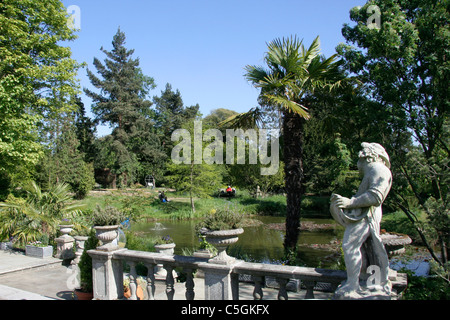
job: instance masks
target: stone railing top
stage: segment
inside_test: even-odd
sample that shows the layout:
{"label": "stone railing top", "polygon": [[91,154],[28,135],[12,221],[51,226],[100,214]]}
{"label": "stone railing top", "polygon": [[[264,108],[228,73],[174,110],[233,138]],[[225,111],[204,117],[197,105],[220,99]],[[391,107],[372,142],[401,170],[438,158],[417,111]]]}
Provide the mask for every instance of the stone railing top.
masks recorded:
{"label": "stone railing top", "polygon": [[189,267],[194,268],[198,268],[199,264],[207,262],[209,260],[206,258],[195,257],[189,256],[173,255],[169,255],[162,253],[139,251],[125,249],[123,250],[119,250],[114,252],[114,258],[118,259],[122,259],[128,261],[141,262],[153,264],[170,264],[176,266]]}
{"label": "stone railing top", "polygon": [[265,276],[282,278],[329,282],[339,282],[346,279],[346,275],[345,271],[293,266],[278,265],[259,263],[253,263],[237,260],[234,264],[226,266],[207,263],[208,259],[199,257],[174,255],[169,255],[160,253],[124,249],[113,252],[114,258],[128,261],[141,262],[153,264],[169,264],[174,266],[178,266],[186,268],[217,268],[221,269],[225,268],[229,269],[231,273],[248,274],[258,276]]}
{"label": "stone railing top", "polygon": [[292,266],[277,265],[258,263],[239,262],[235,265],[232,272],[262,276],[268,276],[295,279],[329,282],[339,282],[346,279],[346,272],[339,270],[332,270],[315,268]]}

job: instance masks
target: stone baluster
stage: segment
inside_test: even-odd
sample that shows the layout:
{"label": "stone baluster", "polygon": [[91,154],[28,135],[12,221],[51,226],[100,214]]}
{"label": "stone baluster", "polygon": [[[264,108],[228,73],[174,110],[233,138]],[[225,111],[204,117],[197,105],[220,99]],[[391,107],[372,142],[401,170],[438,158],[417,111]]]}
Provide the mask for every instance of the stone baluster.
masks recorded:
{"label": "stone baluster", "polygon": [[127,262],[127,263],[130,267],[130,276],[129,274],[130,284],[129,283],[130,292],[131,296],[130,296],[129,300],[137,300],[137,294],[136,296],[137,288],[137,280],[136,263],[134,262]]}
{"label": "stone baluster", "polygon": [[286,286],[289,280],[284,278],[276,278],[276,282],[277,281],[279,285],[278,300],[288,300],[288,296],[286,288]]}
{"label": "stone baluster", "polygon": [[254,281],[254,289],[253,296],[255,300],[262,300],[263,296],[263,291],[262,289],[264,281],[264,277],[260,276],[252,276],[252,277]]}
{"label": "stone baluster", "polygon": [[147,290],[148,300],[154,300],[155,288],[155,278],[154,271],[156,264],[155,264],[148,263],[144,265],[146,266],[148,270],[147,277]]}
{"label": "stone baluster", "polygon": [[239,300],[239,274],[234,273],[236,274],[230,274],[232,297],[233,300]]}
{"label": "stone baluster", "polygon": [[304,285],[305,285],[306,289],[305,299],[314,299],[314,292],[313,290],[315,285],[315,281],[303,281]]}
{"label": "stone baluster", "polygon": [[193,278],[193,269],[189,269],[187,268],[183,270],[186,272],[186,285],[185,283],[186,289],[186,293],[185,295],[187,300],[194,300],[195,295],[194,288],[195,284]]}
{"label": "stone baluster", "polygon": [[166,265],[166,264],[163,266],[166,271],[167,271],[166,282],[166,293],[168,300],[173,300],[174,295],[175,291],[174,286],[174,282],[173,271],[174,267],[170,265]]}

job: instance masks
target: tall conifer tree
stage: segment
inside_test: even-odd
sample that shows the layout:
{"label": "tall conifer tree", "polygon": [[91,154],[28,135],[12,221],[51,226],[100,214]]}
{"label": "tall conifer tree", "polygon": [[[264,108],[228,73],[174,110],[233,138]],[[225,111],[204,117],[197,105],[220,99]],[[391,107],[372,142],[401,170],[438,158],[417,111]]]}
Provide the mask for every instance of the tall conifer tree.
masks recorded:
{"label": "tall conifer tree", "polygon": [[[87,73],[92,85],[101,91],[97,93],[85,88],[85,93],[93,100],[92,111],[95,116],[95,122],[106,124],[113,128],[112,135],[103,141],[108,144],[105,151],[110,155],[102,158],[109,159],[107,164],[114,178],[113,187],[116,187],[116,178],[120,178],[121,184],[125,186],[134,181],[140,173],[142,166],[148,170],[149,162],[161,162],[159,158],[149,159],[148,154],[152,152],[148,149],[155,150],[155,155],[159,155],[160,144],[156,137],[144,140],[136,138],[141,134],[149,135],[152,126],[150,120],[152,102],[146,99],[147,94],[155,87],[154,79],[144,75],[139,67],[139,58],[132,59],[134,51],[125,48],[125,35],[119,28],[112,42],[113,49],[109,52],[103,48],[99,49],[107,56],[103,64],[95,57],[93,63],[101,79],[88,69]],[[146,151],[146,156],[141,156],[138,152]]]}

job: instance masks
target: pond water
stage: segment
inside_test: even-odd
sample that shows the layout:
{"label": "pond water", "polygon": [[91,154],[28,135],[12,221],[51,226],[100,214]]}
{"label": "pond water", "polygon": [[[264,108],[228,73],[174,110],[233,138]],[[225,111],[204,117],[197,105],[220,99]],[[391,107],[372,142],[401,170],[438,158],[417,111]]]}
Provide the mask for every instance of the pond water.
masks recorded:
{"label": "pond water", "polygon": [[[260,221],[259,225],[244,227],[244,233],[239,236],[239,241],[229,248],[230,254],[237,253],[245,255],[246,259],[256,262],[273,263],[280,263],[284,253],[283,247],[284,235],[284,231],[279,228],[284,225],[285,217],[278,217],[260,216],[253,219]],[[341,241],[343,234],[343,228],[338,225],[331,219],[301,219],[302,223],[311,227],[307,231],[301,230],[298,242],[299,248],[298,253],[301,260],[307,267],[328,267],[336,262],[336,248],[340,246],[336,242]],[[184,248],[193,251],[198,248],[199,240],[195,232],[195,226],[199,221],[160,221],[162,222],[138,223],[131,224],[131,231],[139,231],[144,237],[147,233],[150,236],[164,236],[169,235],[176,242],[175,254],[182,254]]]}

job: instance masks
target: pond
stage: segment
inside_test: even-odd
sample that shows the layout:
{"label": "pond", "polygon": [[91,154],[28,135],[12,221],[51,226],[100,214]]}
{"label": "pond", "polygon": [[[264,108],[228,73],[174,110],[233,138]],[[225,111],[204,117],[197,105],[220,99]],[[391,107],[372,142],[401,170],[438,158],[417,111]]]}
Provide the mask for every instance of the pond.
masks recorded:
{"label": "pond", "polygon": [[[228,249],[229,254],[235,256],[245,256],[245,259],[253,262],[280,263],[284,253],[283,245],[285,217],[258,216],[253,218],[256,225],[244,227],[245,232],[239,236],[239,241]],[[338,247],[343,235],[343,228],[338,225],[331,219],[305,219],[301,219],[303,227],[298,242],[298,250],[299,258],[305,266],[326,268],[335,263],[337,258],[336,251],[339,252]],[[176,242],[175,254],[182,254],[184,248],[193,251],[198,248],[199,240],[195,232],[195,226],[199,221],[160,221],[162,222],[137,223],[131,224],[131,231],[139,231],[143,236],[147,234],[152,237],[169,235]]]}

